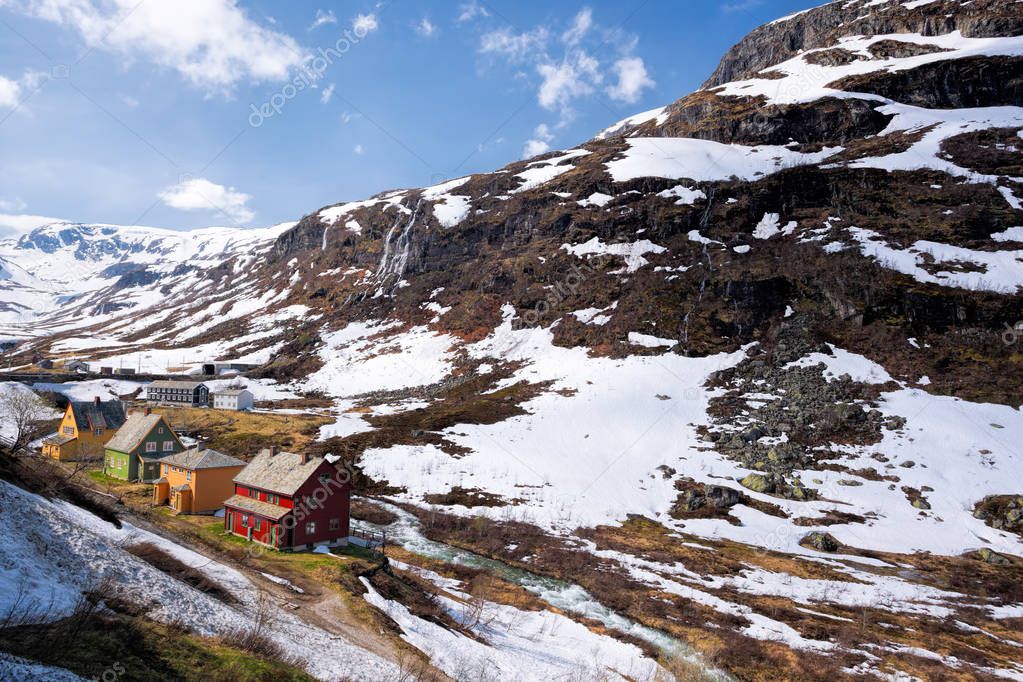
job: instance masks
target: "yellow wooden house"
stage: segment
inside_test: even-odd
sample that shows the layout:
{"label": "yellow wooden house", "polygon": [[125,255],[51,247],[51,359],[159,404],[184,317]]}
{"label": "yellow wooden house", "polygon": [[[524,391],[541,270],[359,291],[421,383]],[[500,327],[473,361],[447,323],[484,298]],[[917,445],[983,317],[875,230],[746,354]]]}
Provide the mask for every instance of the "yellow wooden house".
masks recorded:
{"label": "yellow wooden house", "polygon": [[120,400],[102,401],[98,396],[91,401],[71,401],[66,410],[57,434],[46,439],[42,445],[42,455],[59,461],[102,460],[105,445],[125,422],[126,417],[123,405]]}
{"label": "yellow wooden house", "polygon": [[224,503],[234,492],[234,479],[247,464],[243,461],[204,447],[200,444],[194,448],[165,457],[160,461],[161,477],[154,483],[153,500],[154,505],[169,505],[177,514],[211,514],[222,508]]}

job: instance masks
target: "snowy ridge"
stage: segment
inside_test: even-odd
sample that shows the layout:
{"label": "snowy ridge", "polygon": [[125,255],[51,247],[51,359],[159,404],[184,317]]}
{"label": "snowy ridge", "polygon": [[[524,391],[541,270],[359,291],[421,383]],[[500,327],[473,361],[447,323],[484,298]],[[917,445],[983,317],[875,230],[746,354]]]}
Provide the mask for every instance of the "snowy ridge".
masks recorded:
{"label": "snowy ridge", "polygon": [[90,317],[96,322],[104,317],[104,292],[118,286],[118,304],[130,301],[130,307],[148,307],[158,302],[162,296],[150,284],[172,275],[182,267],[198,269],[212,268],[233,257],[249,255],[268,245],[281,233],[293,225],[289,223],[266,229],[208,228],[185,232],[146,227],[56,223],[40,227],[19,238],[0,241],[0,260],[7,275],[0,283],[0,324],[8,323],[10,331],[28,332],[33,325],[63,319],[69,310],[96,305]]}

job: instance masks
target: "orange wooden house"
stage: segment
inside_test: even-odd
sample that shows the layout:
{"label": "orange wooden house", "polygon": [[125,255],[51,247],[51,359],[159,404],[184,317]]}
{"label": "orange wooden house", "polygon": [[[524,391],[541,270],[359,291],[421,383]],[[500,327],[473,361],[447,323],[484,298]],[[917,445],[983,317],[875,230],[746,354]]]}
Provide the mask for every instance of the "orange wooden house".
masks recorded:
{"label": "orange wooden house", "polygon": [[200,444],[193,448],[164,458],[160,461],[161,477],[154,483],[153,500],[154,505],[169,505],[177,514],[201,514],[217,512],[234,492],[233,480],[247,464],[243,461],[204,447]]}
{"label": "orange wooden house", "polygon": [[45,440],[42,445],[42,455],[61,461],[71,461],[91,459],[102,460],[105,446],[119,428],[124,424],[126,417],[123,405],[120,400],[101,401],[100,397],[95,397],[93,401],[71,401],[66,410],[57,434]]}

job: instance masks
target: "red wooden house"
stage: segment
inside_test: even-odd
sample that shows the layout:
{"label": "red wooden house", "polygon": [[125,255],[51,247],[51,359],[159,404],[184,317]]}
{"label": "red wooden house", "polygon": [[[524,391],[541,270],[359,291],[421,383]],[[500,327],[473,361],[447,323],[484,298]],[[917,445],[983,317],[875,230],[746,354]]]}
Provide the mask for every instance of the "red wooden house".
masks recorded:
{"label": "red wooden house", "polygon": [[347,471],[339,470],[330,460],[283,452],[272,448],[261,451],[234,479],[234,495],[225,501],[225,530],[278,550],[310,549],[318,545],[339,545],[347,543],[350,525],[350,478]]}

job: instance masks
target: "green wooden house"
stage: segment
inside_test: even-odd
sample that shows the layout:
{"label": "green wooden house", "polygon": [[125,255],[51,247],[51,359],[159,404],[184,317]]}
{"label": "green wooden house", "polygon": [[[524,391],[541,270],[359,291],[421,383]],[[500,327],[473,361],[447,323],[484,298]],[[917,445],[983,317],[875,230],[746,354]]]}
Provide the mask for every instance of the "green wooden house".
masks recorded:
{"label": "green wooden house", "polygon": [[128,481],[152,482],[160,477],[160,463],[163,458],[186,449],[162,415],[153,414],[148,411],[131,415],[106,446],[103,472],[112,477]]}

